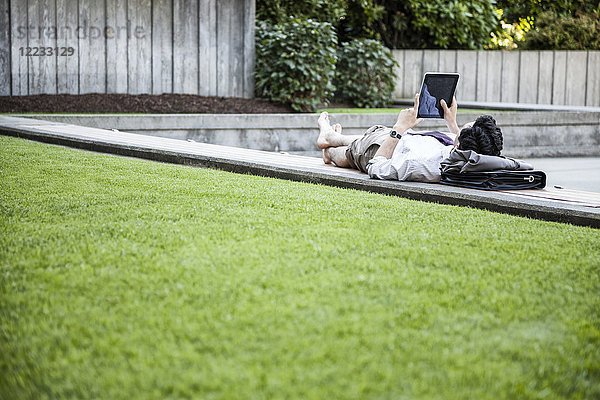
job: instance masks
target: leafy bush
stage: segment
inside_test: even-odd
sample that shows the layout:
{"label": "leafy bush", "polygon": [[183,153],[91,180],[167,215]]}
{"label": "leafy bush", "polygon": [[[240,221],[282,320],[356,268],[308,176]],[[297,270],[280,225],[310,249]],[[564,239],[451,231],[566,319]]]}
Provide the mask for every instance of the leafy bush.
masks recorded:
{"label": "leafy bush", "polygon": [[539,50],[593,50],[600,49],[600,2],[596,0],[553,0],[549,1],[529,0],[498,0],[496,5],[500,8],[503,30],[494,34],[496,37],[513,38],[515,43],[520,49]]}
{"label": "leafy bush", "polygon": [[257,19],[273,24],[286,22],[290,15],[303,19],[310,19],[318,21],[331,23],[336,29],[340,42],[358,38],[367,37],[371,38],[376,35],[373,29],[374,21],[382,17],[385,12],[384,7],[375,0],[296,0],[292,1],[284,0],[256,0],[256,15]]}
{"label": "leafy bush", "polygon": [[500,25],[497,31],[491,33],[491,40],[489,44],[483,47],[486,49],[493,50],[510,50],[517,49],[522,43],[527,32],[533,28],[534,19],[530,17],[521,18],[514,22],[508,23],[504,17],[504,11],[500,9],[496,10],[498,15],[501,20]]}
{"label": "leafy bush", "polygon": [[502,11],[504,20],[510,24],[518,22],[522,19],[535,19],[545,12],[551,12],[557,15],[566,16],[572,16],[578,13],[590,14],[600,12],[600,2],[597,0],[546,0],[542,1],[538,0],[497,0],[496,5]]}
{"label": "leafy bush", "polygon": [[314,21],[310,19],[304,20],[289,18],[287,22],[274,25],[264,23],[257,28],[256,45],[255,87],[257,96],[268,98],[273,101],[288,103],[297,111],[314,112],[319,104],[327,103],[334,91],[333,82],[337,57],[336,53],[337,37],[331,24]]}
{"label": "leafy bush", "polygon": [[[290,14],[300,18],[308,18],[331,23],[337,30],[340,40],[344,42],[360,38],[379,39],[389,48],[436,48],[479,49],[488,44],[491,38],[490,33],[498,30],[499,20],[494,8],[495,0],[408,0],[404,1],[390,0],[297,0],[293,1],[275,0],[256,0],[257,19],[273,23],[283,22]],[[539,0],[502,0],[506,2],[529,1],[533,2]]]}
{"label": "leafy bush", "polygon": [[391,103],[395,80],[394,68],[397,64],[390,51],[380,41],[365,39],[358,39],[343,44],[339,52],[336,73],[336,86],[340,95],[349,99],[359,107],[385,107]]}
{"label": "leafy bush", "polygon": [[347,15],[348,0],[331,0],[327,1],[319,0],[297,0],[293,1],[281,0],[256,0],[256,19],[272,24],[286,23],[291,15],[303,19],[310,19],[323,22],[328,22],[334,25],[341,19]]}
{"label": "leafy bush", "polygon": [[556,50],[600,50],[600,20],[599,15],[594,13],[586,14],[580,14],[576,16],[563,15],[563,16],[551,11],[547,11],[539,15],[535,23],[535,29],[531,30],[525,35],[523,44],[519,47],[526,49],[537,49],[541,50],[545,49]]}
{"label": "leafy bush", "polygon": [[411,8],[414,13],[414,18],[410,23],[422,41],[422,47],[429,47],[447,49],[480,49],[489,42],[491,38],[490,33],[498,28],[499,21],[494,9],[492,0],[465,0],[461,1],[455,0],[448,1],[442,0],[410,0]]}

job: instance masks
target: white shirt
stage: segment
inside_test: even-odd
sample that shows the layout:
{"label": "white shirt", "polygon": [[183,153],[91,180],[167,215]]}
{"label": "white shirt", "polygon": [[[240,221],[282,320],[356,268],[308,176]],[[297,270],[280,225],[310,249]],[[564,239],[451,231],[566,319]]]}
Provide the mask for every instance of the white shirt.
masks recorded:
{"label": "white shirt", "polygon": [[372,178],[405,181],[414,181],[435,183],[441,181],[440,162],[448,156],[454,146],[446,146],[433,137],[429,136],[415,135],[404,135],[399,141],[390,159],[381,156],[375,157],[367,164],[368,175]]}

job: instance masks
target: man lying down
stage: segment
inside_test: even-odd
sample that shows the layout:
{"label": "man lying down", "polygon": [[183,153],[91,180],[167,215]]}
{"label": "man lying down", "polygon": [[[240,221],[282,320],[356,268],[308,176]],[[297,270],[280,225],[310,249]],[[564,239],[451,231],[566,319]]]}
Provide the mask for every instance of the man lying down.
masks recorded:
{"label": "man lying down", "polygon": [[327,112],[321,113],[318,122],[320,132],[316,145],[323,150],[323,161],[328,164],[332,163],[339,167],[354,168],[367,173],[371,178],[406,181],[414,181],[435,183],[440,181],[441,177],[440,165],[461,165],[463,170],[475,171],[500,169],[513,170],[527,170],[534,169],[529,164],[508,158],[499,157],[503,146],[503,139],[501,130],[490,115],[479,116],[476,121],[467,123],[460,130],[456,121],[457,103],[455,98],[449,108],[443,99],[440,104],[444,110],[444,119],[450,133],[445,133],[434,131],[416,131],[412,129],[424,119],[417,119],[419,95],[415,97],[414,107],[402,110],[399,114],[397,121],[392,128],[378,125],[369,128],[364,135],[343,135],[341,124],[331,126]]}

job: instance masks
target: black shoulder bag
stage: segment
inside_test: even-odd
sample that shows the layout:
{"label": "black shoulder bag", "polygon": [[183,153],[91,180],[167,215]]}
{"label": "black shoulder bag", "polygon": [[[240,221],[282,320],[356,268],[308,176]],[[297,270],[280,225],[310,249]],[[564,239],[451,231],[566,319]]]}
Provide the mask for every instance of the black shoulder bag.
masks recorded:
{"label": "black shoulder bag", "polygon": [[441,184],[488,190],[509,190],[532,189],[543,189],[546,185],[546,176],[544,172],[535,170],[525,171],[503,170],[498,170],[494,171],[457,173],[459,172],[441,172]]}

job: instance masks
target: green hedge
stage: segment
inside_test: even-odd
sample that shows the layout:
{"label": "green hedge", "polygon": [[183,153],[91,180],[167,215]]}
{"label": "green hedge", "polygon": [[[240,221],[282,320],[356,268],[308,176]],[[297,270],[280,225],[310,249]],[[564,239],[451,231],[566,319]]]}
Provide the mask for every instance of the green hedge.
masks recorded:
{"label": "green hedge", "polygon": [[336,48],[337,38],[332,24],[292,18],[285,22],[273,25],[263,23],[257,30],[257,58],[255,74],[256,82],[256,96],[290,104],[294,110],[304,112],[314,112],[320,105],[326,105],[333,96],[336,86],[338,95],[351,101],[359,107],[385,107],[391,103],[395,80],[394,61],[391,51],[378,41],[367,39],[359,39],[343,43],[338,53]]}
{"label": "green hedge", "polygon": [[587,14],[570,15],[560,16],[552,11],[548,11],[538,16],[536,20],[535,28],[527,33],[524,38],[524,42],[519,47],[525,49],[546,50],[596,50],[600,49],[600,19],[598,14],[593,13]]}
{"label": "green hedge", "polygon": [[491,41],[491,32],[498,30],[500,20],[495,12],[494,0],[408,0],[404,1],[388,0],[297,0],[293,1],[273,0],[257,0],[257,18],[274,24],[283,22],[291,15],[304,19],[308,18],[331,23],[337,31],[341,43],[362,38],[381,40],[388,48],[448,48],[477,49],[482,48]]}
{"label": "green hedge", "polygon": [[[331,23],[337,33],[340,43],[363,38],[380,40],[389,48],[425,48],[458,49],[506,48],[557,50],[564,49],[600,49],[599,32],[600,1],[596,0],[409,0],[402,1],[390,0],[297,0],[293,1],[273,0],[256,0],[256,14],[258,19],[274,24],[284,22],[292,15],[302,19],[311,19]],[[507,45],[498,45],[499,38],[508,40]]]}
{"label": "green hedge", "polygon": [[[492,0],[410,0],[410,7],[415,15],[406,23],[409,29],[421,39],[418,47],[427,48],[456,49],[480,49],[491,41],[491,33],[499,28],[499,19],[494,10],[494,4]],[[404,47],[399,42],[397,47]]]}
{"label": "green hedge", "polygon": [[289,18],[286,22],[273,25],[264,23],[257,28],[256,43],[256,58],[255,83],[257,96],[289,104],[297,111],[312,112],[321,104],[327,103],[332,96],[334,91],[333,81],[337,56],[336,51],[337,37],[331,24],[294,18]]}
{"label": "green hedge", "polygon": [[340,95],[345,98],[349,99],[357,106],[362,108],[379,107],[385,107],[391,104],[395,81],[394,66],[398,66],[393,58],[391,51],[378,41],[366,39],[358,39],[343,44],[339,52],[338,62],[336,70],[336,86]]}

